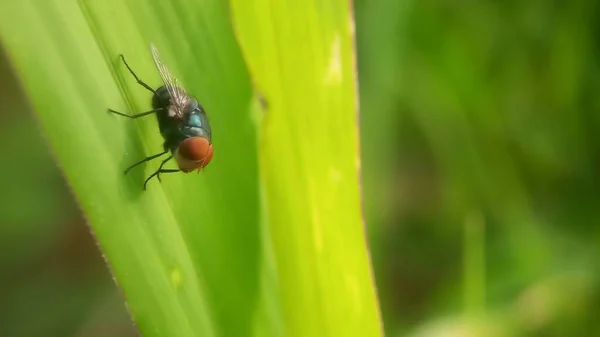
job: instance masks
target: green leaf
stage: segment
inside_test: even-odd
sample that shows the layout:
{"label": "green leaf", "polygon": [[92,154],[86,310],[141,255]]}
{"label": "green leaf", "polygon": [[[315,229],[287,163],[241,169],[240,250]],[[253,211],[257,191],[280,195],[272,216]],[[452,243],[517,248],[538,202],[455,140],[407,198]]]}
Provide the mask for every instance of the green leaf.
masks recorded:
{"label": "green leaf", "polygon": [[[361,215],[356,115],[357,107],[351,10],[345,1],[295,7],[289,3],[235,2],[232,9],[247,62],[268,105],[264,112],[251,90],[250,81],[223,2],[217,0],[158,2],[147,0],[118,2],[35,0],[28,2],[1,2],[0,7],[0,36],[35,111],[44,134],[96,236],[138,327],[144,336],[274,336],[278,335],[377,336],[381,330]],[[159,160],[149,162],[124,175],[123,170],[134,162],[161,151],[162,141],[154,118],[128,119],[107,113],[108,108],[132,114],[150,109],[150,93],[136,83],[117,56],[122,53],[141,79],[156,88],[161,82],[150,57],[149,44],[156,44],[166,64],[191,94],[196,95],[207,111],[212,124],[215,157],[201,175],[186,174],[163,175],[163,184],[151,180],[148,191],[142,191],[142,181],[158,167]],[[257,124],[261,135],[257,144]]]}
{"label": "green leaf", "polygon": [[270,232],[273,239],[277,272],[279,278],[286,331],[288,336],[378,336],[381,331],[375,291],[371,275],[360,202],[356,75],[354,62],[353,21],[349,0],[300,2],[289,0],[230,0],[234,25],[254,84],[265,102],[264,115],[260,123],[259,160],[261,180],[264,184],[266,208]]}
{"label": "green leaf", "polygon": [[[249,80],[222,1],[102,1],[34,0],[25,2],[7,1],[0,2],[0,37],[37,115],[43,132],[98,240],[138,327],[144,336],[245,336],[252,330],[258,335],[276,324],[267,322],[273,316],[262,311],[266,296],[276,303],[276,294],[264,294],[269,273],[262,261],[255,126],[250,117],[249,107],[251,96]],[[196,95],[207,111],[213,128],[215,153],[212,163],[200,174],[164,174],[162,183],[151,181],[147,191],[142,191],[142,183],[158,166],[160,160],[149,162],[124,175],[123,170],[136,161],[161,151],[162,142],[154,116],[133,120],[107,113],[107,108],[130,113],[149,110],[151,95],[134,81],[117,56],[122,53],[139,76],[153,87],[160,86],[159,76],[152,62],[149,47],[151,41],[156,44],[166,64],[190,92]],[[34,125],[28,132],[38,132]]]}

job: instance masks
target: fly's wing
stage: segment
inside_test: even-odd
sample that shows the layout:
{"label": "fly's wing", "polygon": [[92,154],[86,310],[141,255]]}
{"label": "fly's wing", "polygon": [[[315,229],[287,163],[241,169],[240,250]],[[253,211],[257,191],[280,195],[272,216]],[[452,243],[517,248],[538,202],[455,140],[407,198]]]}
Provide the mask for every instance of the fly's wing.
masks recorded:
{"label": "fly's wing", "polygon": [[171,99],[171,107],[174,113],[179,117],[183,117],[183,112],[186,105],[188,101],[188,96],[184,89],[178,86],[178,82],[176,78],[171,74],[166,66],[160,60],[158,51],[154,44],[151,44],[151,50],[153,59],[165,86],[170,95]]}

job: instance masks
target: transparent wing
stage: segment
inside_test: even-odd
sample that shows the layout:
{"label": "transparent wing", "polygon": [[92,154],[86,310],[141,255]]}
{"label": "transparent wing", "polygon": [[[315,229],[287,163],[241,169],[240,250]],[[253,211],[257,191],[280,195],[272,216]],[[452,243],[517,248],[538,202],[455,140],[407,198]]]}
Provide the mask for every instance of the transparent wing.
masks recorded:
{"label": "transparent wing", "polygon": [[171,104],[174,111],[178,116],[183,116],[183,110],[186,105],[188,100],[188,96],[184,89],[178,86],[178,82],[176,78],[169,72],[168,68],[164,65],[160,59],[158,51],[154,44],[151,44],[151,50],[153,59],[165,86],[170,95],[171,99]]}

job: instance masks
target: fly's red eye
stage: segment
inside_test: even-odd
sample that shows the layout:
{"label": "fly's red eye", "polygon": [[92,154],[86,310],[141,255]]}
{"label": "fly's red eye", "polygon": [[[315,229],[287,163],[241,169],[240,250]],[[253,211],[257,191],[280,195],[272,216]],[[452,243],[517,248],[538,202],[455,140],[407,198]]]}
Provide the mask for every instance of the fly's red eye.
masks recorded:
{"label": "fly's red eye", "polygon": [[195,162],[201,162],[201,167],[207,166],[212,158],[214,152],[213,147],[206,138],[200,137],[191,137],[186,139],[180,143],[178,151],[182,158]]}
{"label": "fly's red eye", "polygon": [[210,162],[212,159],[214,151],[212,144],[209,146],[208,153],[204,159],[203,162],[203,167],[207,166]]}

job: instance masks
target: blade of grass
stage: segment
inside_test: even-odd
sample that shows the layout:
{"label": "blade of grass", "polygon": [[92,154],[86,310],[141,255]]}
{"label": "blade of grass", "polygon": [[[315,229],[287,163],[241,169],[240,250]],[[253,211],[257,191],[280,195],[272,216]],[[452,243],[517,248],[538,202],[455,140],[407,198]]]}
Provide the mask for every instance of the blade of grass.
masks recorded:
{"label": "blade of grass", "polygon": [[[218,336],[247,335],[253,324],[254,307],[259,295],[259,274],[261,262],[255,133],[248,111],[250,96],[249,81],[229,24],[224,6],[220,1],[83,1],[33,0],[25,2],[3,1],[0,5],[0,37],[36,112],[42,129],[84,212],[126,298],[132,314],[143,336]],[[213,161],[200,175],[165,175],[162,184],[152,181],[147,192],[141,190],[143,180],[157,167],[158,162],[150,162],[123,176],[124,168],[143,157],[160,152],[161,140],[154,117],[133,121],[108,114],[106,108],[132,113],[148,109],[150,98],[146,90],[137,85],[118,59],[118,54],[123,53],[138,75],[155,88],[160,84],[148,47],[151,41],[157,45],[166,63],[191,93],[195,93],[208,112],[212,124],[216,151]]]}
{"label": "blade of grass", "polygon": [[353,21],[348,1],[305,2],[258,0],[230,0],[236,33],[255,84],[267,103],[262,121],[259,146],[261,179],[265,189],[270,232],[273,240],[287,336],[377,336],[381,334],[379,314],[366,245],[360,202],[356,77],[353,57]]}

